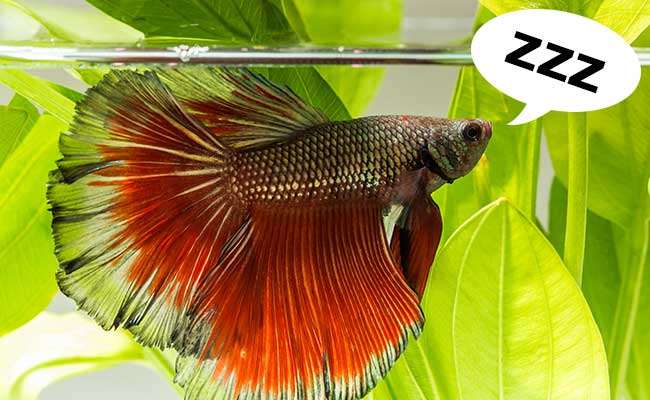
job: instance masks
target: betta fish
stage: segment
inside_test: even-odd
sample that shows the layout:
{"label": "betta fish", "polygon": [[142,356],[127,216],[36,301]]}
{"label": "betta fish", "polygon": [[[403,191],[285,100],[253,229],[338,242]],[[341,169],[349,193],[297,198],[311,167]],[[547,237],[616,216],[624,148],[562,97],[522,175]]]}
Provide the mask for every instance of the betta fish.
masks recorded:
{"label": "betta fish", "polygon": [[416,116],[373,116],[336,122],[290,90],[246,69],[206,68],[110,72],[78,103],[73,124],[60,138],[61,161],[51,175],[48,196],[52,212],[56,254],[60,265],[56,275],[61,290],[106,329],[125,327],[144,345],[178,350],[176,381],[185,388],[185,399],[358,399],[382,379],[405,348],[409,334],[417,338],[425,323],[419,304],[441,235],[441,215],[430,194],[439,187],[470,172],[483,153],[491,135],[491,124],[481,119],[444,119]]}

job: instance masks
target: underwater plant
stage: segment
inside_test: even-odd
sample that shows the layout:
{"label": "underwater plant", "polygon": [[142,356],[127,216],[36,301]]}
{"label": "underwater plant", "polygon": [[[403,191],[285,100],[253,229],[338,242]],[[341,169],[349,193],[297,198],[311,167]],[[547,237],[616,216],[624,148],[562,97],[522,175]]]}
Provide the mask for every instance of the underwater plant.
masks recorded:
{"label": "underwater plant", "polygon": [[[452,185],[444,185],[432,195],[444,220],[439,248],[419,303],[426,322],[419,338],[411,338],[404,352],[366,398],[373,399],[526,398],[615,398],[644,399],[650,396],[650,318],[650,287],[650,137],[644,133],[650,126],[650,78],[644,69],[638,88],[627,100],[606,109],[584,113],[554,112],[524,125],[507,125],[524,106],[488,84],[472,66],[461,67],[447,117],[454,120],[491,120],[491,142],[473,170]],[[57,315],[44,310],[57,291],[55,245],[52,228],[73,220],[68,234],[79,240],[58,255],[64,269],[82,272],[61,285],[68,288],[88,278],[74,261],[109,243],[103,226],[83,226],[77,212],[99,212],[98,202],[80,207],[78,199],[103,193],[78,186],[52,185],[48,205],[45,186],[58,165],[67,177],[97,172],[98,155],[85,152],[64,133],[83,134],[74,123],[102,131],[107,127],[91,113],[100,111],[106,97],[85,95],[18,69],[8,60],[0,59],[0,83],[16,93],[0,114],[0,399],[35,399],[46,385],[66,377],[133,361],[155,368],[183,396],[183,389],[174,383],[176,353],[142,346],[125,330],[104,331],[80,313]],[[319,2],[315,0],[255,0],[238,2],[181,0],[173,3],[159,0],[88,0],[97,9],[60,15],[60,9],[42,4],[0,0],[0,4],[40,23],[36,38],[96,46],[127,42],[139,46],[176,46],[183,43],[226,46],[290,46],[305,42],[329,45],[374,45],[372,37],[397,43],[403,4],[396,0]],[[296,97],[311,104],[300,115],[335,124],[361,116],[382,82],[383,70],[376,68],[289,66],[280,68],[251,67],[250,78],[276,89],[286,85]],[[475,29],[496,15],[522,8],[553,8],[588,16],[610,27],[635,47],[650,47],[650,5],[643,1],[482,1],[478,7]],[[115,325],[94,307],[92,295],[102,296],[114,318],[143,319],[142,309],[118,310],[129,288],[120,287],[76,297],[105,328]],[[151,68],[112,72],[104,67],[68,69],[73,76],[99,90],[114,77],[152,76]],[[555,176],[548,205],[538,204],[539,164],[542,133],[546,138]],[[168,348],[162,338],[172,331],[165,323],[134,332],[136,337],[149,337],[146,343]],[[210,70],[157,70],[169,86]],[[547,229],[536,217],[538,207],[547,207],[550,217]],[[355,398],[369,386],[355,393],[327,392],[331,398]],[[122,98],[115,102],[122,108],[146,112]],[[185,371],[203,373],[193,363]],[[141,93],[150,94],[155,90],[145,84]],[[154,301],[146,301],[146,309],[160,306]],[[428,170],[446,172],[437,163]]]}

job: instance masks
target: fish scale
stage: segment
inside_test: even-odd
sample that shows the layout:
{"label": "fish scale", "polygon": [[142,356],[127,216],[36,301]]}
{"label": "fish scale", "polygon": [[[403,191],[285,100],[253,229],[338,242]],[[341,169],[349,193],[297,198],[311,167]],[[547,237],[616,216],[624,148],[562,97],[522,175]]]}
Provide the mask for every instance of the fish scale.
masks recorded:
{"label": "fish scale", "polygon": [[416,168],[419,162],[418,150],[433,135],[416,128],[417,119],[405,120],[397,116],[374,116],[355,120],[331,122],[308,129],[293,140],[280,146],[272,146],[233,154],[233,158],[230,162],[231,190],[245,204],[270,202],[327,201],[339,199],[351,200],[372,198],[384,201],[389,199],[402,173]]}

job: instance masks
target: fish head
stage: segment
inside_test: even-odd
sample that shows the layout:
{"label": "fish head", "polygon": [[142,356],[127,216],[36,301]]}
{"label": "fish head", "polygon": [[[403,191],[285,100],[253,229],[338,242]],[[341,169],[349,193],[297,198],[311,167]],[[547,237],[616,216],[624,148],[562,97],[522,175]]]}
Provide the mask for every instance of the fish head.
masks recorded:
{"label": "fish head", "polygon": [[436,120],[429,125],[430,135],[420,153],[421,162],[432,172],[449,183],[471,171],[483,154],[491,137],[492,126],[490,122],[482,119],[447,119],[443,120]]}

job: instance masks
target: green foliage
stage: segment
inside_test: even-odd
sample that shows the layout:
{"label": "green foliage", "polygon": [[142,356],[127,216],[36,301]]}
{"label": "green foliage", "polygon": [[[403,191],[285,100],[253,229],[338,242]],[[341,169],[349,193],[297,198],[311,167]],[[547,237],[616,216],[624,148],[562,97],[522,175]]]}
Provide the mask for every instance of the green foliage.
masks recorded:
{"label": "green foliage", "polygon": [[134,29],[111,18],[95,9],[81,9],[77,7],[68,7],[54,6],[45,2],[4,0],[0,0],[0,2],[13,6],[31,17],[43,26],[53,37],[77,43],[107,43],[134,42],[142,38],[142,34]]}
{"label": "green foliage", "polygon": [[59,156],[57,143],[59,134],[66,125],[49,115],[42,115],[24,140],[9,157],[0,170],[0,218],[3,222],[0,232],[0,308],[0,336],[18,327],[31,319],[46,307],[57,289],[53,275],[57,265],[53,252],[53,244],[51,236],[51,215],[48,211],[45,196],[45,184],[48,172],[55,167],[54,162]]}
{"label": "green foliage", "polygon": [[346,106],[328,83],[314,68],[306,67],[299,67],[297,68],[255,68],[254,70],[264,75],[274,82],[290,86],[297,94],[322,110],[333,120],[343,120],[351,118]]}
{"label": "green foliage", "polygon": [[507,12],[525,9],[552,9],[570,12],[591,18],[609,27],[618,33],[629,42],[634,41],[645,29],[650,23],[650,3],[643,0],[622,1],[618,0],[573,0],[480,0],[481,4],[497,15]]}
{"label": "green foliage", "polygon": [[[586,114],[584,123],[576,124],[576,118],[560,113],[551,113],[543,119],[555,171],[559,179],[574,195],[559,201],[556,186],[554,200],[550,203],[551,237],[558,250],[562,251],[578,281],[584,276],[584,292],[606,340],[613,397],[617,398],[630,393],[643,394],[641,382],[649,366],[642,364],[649,359],[638,339],[646,318],[639,318],[647,294],[642,283],[647,280],[648,246],[648,207],[647,182],[650,171],[648,137],[634,134],[648,126],[646,111],[649,103],[646,72],[633,96],[616,106]],[[485,1],[481,3],[495,13],[527,8],[558,8],[590,16],[614,29],[629,41],[634,40],[650,24],[646,1],[563,2],[555,4],[551,2],[501,1]],[[493,112],[507,109],[507,101],[500,107],[490,86],[480,80],[471,79],[467,91],[475,109],[483,105]],[[454,207],[458,200],[470,211],[471,207],[463,200],[473,191],[480,193],[480,184],[467,182],[465,190],[449,187],[443,201],[448,207]],[[516,180],[518,186],[537,181],[532,174],[532,180]],[[558,232],[558,225],[567,230],[567,241]],[[457,90],[463,91],[463,76],[471,74],[464,70]],[[642,36],[635,44],[642,46],[646,44]],[[571,165],[576,176],[569,178]],[[566,214],[566,202],[572,211]],[[479,176],[480,166],[473,174]],[[494,136],[500,134],[496,126]],[[585,210],[586,203],[592,211]],[[558,224],[559,219],[568,223]]]}
{"label": "green foliage", "polygon": [[15,96],[8,106],[0,106],[0,132],[4,132],[0,139],[0,169],[8,156],[16,149],[33,126],[38,118],[38,110],[32,105],[20,96]]}
{"label": "green foliage", "polygon": [[522,213],[506,200],[500,199],[488,205],[463,224],[452,236],[439,254],[430,277],[422,304],[428,323],[417,347],[412,346],[398,363],[409,365],[410,370],[428,370],[432,373],[410,378],[390,373],[385,385],[401,387],[396,393],[414,392],[418,388],[427,395],[405,398],[537,398],[568,399],[581,398],[608,399],[607,365],[604,349],[598,330],[583,296],[552,246],[541,231]]}
{"label": "green foliage", "polygon": [[65,88],[62,93],[61,88],[42,79],[35,77],[24,71],[4,69],[0,69],[0,83],[15,91],[42,108],[58,119],[66,124],[71,123],[74,113],[74,101],[69,98],[75,91]]}
{"label": "green foliage", "polygon": [[[650,123],[646,110],[649,104],[650,74],[643,70],[641,81],[636,91],[626,100],[612,107],[588,113],[586,117],[586,133],[589,139],[588,188],[588,208],[610,223],[617,234],[610,236],[617,253],[616,262],[607,266],[619,274],[621,283],[616,293],[600,292],[589,299],[593,307],[609,304],[607,311],[598,316],[599,320],[612,320],[607,345],[613,396],[620,397],[624,391],[626,378],[637,382],[628,387],[638,387],[638,375],[649,368],[646,346],[636,346],[639,333],[645,337],[645,323],[643,301],[648,295],[647,290],[643,290],[643,282],[650,279],[650,271],[647,267],[650,242],[648,228],[650,217],[650,200],[647,189],[647,181],[650,174],[650,141],[647,136],[634,134]],[[545,117],[544,125],[547,135],[551,157],[558,178],[563,184],[568,185],[568,161],[569,147],[566,139],[568,127],[566,116],[559,113],[553,113]],[[585,279],[598,281],[600,288],[611,283],[606,280],[610,274],[598,274]],[[587,229],[587,239],[597,234]],[[647,42],[636,42],[641,46]],[[586,264],[585,269],[592,267]],[[631,363],[632,356],[636,360]]]}
{"label": "green foliage", "polygon": [[[315,0],[295,0],[295,4],[300,17],[305,23],[305,33],[312,42],[337,46],[350,44],[357,45],[364,45],[398,43],[402,10],[402,0],[362,0],[358,1],[342,0],[336,0],[324,2]],[[294,3],[291,0],[284,3]]]}
{"label": "green foliage", "polygon": [[[493,121],[493,136],[484,158],[470,175],[434,194],[444,217],[443,245],[432,271],[422,305],[427,321],[422,337],[413,341],[388,375],[367,398],[372,400],[471,398],[608,398],[608,386],[614,398],[645,399],[650,398],[650,320],[644,317],[650,310],[650,140],[645,132],[650,124],[650,73],[644,72],[638,89],[628,100],[607,109],[579,115],[552,113],[542,119],[556,176],[551,192],[548,241],[536,222],[537,182],[542,120],[515,127],[507,125],[523,107],[488,84],[473,67],[462,67],[449,110],[450,118],[479,117]],[[57,317],[44,313],[27,323],[45,308],[56,289],[49,215],[44,195],[47,172],[55,166],[57,135],[71,122],[79,93],[20,71],[0,69],[0,83],[20,94],[0,110],[0,315],[0,398],[35,399],[44,386],[69,376],[134,360],[156,368],[170,381],[173,376],[172,356],[138,346],[125,332],[104,333],[93,324],[75,315]],[[402,5],[400,0],[337,0],[329,3],[315,0],[194,1],[136,0],[89,0],[100,10],[74,11],[40,3],[1,0],[36,19],[53,39],[75,42],[118,42],[169,45],[181,43],[292,45],[300,41],[336,45],[391,43],[398,42]],[[384,78],[382,68],[318,67],[257,68],[273,81],[285,84],[337,120],[361,115]],[[639,46],[650,46],[650,2],[640,1],[481,0],[476,26],[503,12],[528,8],[554,8],[573,12],[599,20]],[[99,81],[107,69],[70,71],[91,86]],[[39,117],[35,104],[46,113]]]}
{"label": "green foliage", "polygon": [[224,1],[216,1],[182,0],[173,2],[158,0],[89,0],[90,3],[107,14],[143,32],[147,38],[161,36],[210,39],[228,43],[262,43],[266,44],[283,43],[296,43],[298,37],[283,14],[280,2],[271,0],[249,1],[244,0]]}

